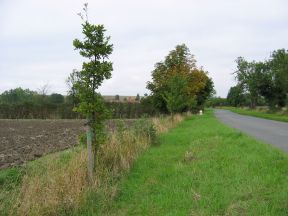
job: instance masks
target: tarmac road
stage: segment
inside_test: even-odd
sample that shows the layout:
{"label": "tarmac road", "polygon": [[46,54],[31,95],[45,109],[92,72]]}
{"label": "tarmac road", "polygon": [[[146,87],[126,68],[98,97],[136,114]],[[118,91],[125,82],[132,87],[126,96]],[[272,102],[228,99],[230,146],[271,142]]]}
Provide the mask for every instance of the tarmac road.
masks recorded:
{"label": "tarmac road", "polygon": [[237,114],[227,110],[220,110],[218,108],[215,112],[215,116],[220,120],[226,124],[241,131],[267,143],[269,143],[287,152],[288,152],[288,123],[270,120]]}

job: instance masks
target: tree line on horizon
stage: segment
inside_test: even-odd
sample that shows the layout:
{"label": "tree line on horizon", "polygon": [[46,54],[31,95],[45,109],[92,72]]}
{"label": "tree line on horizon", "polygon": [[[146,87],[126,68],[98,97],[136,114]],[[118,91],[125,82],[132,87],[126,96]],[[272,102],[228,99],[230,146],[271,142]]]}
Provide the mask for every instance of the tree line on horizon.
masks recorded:
{"label": "tree line on horizon", "polygon": [[[70,95],[64,95],[57,93],[48,94],[39,91],[35,91],[19,87],[17,88],[8,90],[0,94],[0,118],[3,119],[75,119],[84,118],[81,114],[74,112],[73,108],[78,102]],[[143,100],[145,96],[141,97],[138,93],[135,97],[135,102],[131,101],[126,97],[120,99],[120,95],[113,96],[113,101],[105,100],[105,104],[110,112],[110,118],[139,118],[144,115],[157,115],[156,111],[152,109],[150,104]]]}
{"label": "tree line on horizon", "polygon": [[237,83],[236,85],[230,88],[226,98],[218,97],[211,97],[206,102],[206,106],[211,107],[231,106],[236,107],[249,107],[253,109],[257,106],[263,106],[268,107],[270,111],[276,111],[288,106],[288,51],[284,49],[280,49],[273,51],[268,60],[260,61],[248,61],[242,57],[238,57],[235,62],[237,63],[236,69],[233,74]]}
{"label": "tree line on horizon", "polygon": [[273,51],[269,59],[264,61],[247,61],[242,57],[238,57],[236,61],[237,67],[236,71],[233,73],[237,82],[236,86],[230,88],[227,97],[227,101],[229,105],[234,106],[249,106],[250,108],[254,108],[257,106],[261,106],[265,105],[269,106],[269,110],[275,110],[280,109],[288,105],[288,51],[284,49],[279,49],[274,51]]}

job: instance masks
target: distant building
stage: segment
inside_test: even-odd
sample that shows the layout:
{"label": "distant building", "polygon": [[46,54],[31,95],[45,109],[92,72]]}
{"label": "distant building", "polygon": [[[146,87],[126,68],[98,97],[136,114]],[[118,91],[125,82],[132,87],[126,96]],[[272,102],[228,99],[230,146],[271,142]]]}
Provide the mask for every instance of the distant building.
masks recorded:
{"label": "distant building", "polygon": [[[103,95],[104,100],[107,102],[112,102],[110,103],[114,102],[129,103],[140,103],[140,100],[137,100],[137,96],[127,96],[113,95],[115,96],[107,95]],[[141,100],[141,95],[140,98]]]}

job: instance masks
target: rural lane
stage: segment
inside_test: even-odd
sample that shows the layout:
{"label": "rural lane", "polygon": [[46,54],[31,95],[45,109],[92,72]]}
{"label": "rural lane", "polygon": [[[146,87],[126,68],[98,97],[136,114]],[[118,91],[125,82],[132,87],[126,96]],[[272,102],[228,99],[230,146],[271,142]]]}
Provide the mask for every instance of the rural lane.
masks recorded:
{"label": "rural lane", "polygon": [[237,114],[227,110],[216,109],[214,112],[216,117],[223,122],[228,125],[254,137],[267,143],[269,143],[287,152],[288,152],[288,123],[270,120]]}

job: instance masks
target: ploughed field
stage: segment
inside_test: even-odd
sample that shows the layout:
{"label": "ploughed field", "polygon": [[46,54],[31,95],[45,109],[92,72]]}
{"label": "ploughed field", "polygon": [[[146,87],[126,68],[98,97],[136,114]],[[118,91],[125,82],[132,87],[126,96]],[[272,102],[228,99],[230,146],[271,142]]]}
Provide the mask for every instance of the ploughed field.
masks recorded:
{"label": "ploughed field", "polygon": [[[0,169],[12,166],[23,164],[24,162],[33,160],[46,154],[66,149],[74,146],[78,144],[79,136],[81,133],[85,132],[85,120],[5,120],[0,119]],[[115,121],[112,120],[107,122],[107,128],[113,131],[116,127]],[[132,120],[127,120],[126,125],[131,125]]]}
{"label": "ploughed field", "polygon": [[4,168],[9,166],[18,165],[42,156],[49,153],[65,149],[73,146],[77,144],[79,135],[85,131],[84,122],[83,120],[0,120],[0,168]]}

